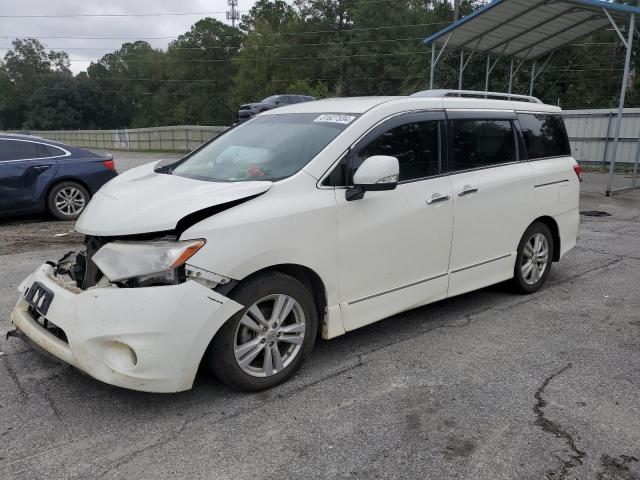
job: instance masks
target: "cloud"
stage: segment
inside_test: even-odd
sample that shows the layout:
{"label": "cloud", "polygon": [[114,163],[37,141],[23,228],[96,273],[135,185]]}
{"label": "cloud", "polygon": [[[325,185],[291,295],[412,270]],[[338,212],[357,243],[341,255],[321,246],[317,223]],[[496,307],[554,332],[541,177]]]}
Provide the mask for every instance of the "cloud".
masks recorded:
{"label": "cloud", "polygon": [[[17,37],[108,37],[108,39],[89,39],[83,40],[64,38],[42,38],[38,39],[49,49],[62,49],[68,52],[72,61],[72,70],[76,73],[87,68],[90,62],[97,60],[106,54],[119,48],[123,42],[145,39],[155,48],[165,48],[172,38],[151,38],[155,37],[175,37],[187,31],[190,26],[205,15],[183,16],[115,17],[14,18],[0,18],[0,35],[12,38],[0,38],[0,55],[4,56],[13,39]],[[0,15],[55,15],[78,14],[132,14],[198,12],[224,12],[229,9],[226,0],[138,0],[84,0],[80,2],[75,0],[25,0],[20,2],[14,1],[3,1]],[[239,0],[238,10],[246,12],[256,0]],[[210,16],[227,23],[225,12]]]}

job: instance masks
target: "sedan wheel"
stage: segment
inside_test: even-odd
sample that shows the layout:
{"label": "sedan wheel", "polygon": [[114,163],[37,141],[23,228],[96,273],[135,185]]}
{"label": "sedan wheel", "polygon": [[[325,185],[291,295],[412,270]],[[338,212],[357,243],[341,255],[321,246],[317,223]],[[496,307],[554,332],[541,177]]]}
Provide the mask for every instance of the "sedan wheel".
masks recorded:
{"label": "sedan wheel", "polygon": [[48,208],[52,215],[61,220],[76,220],[84,210],[89,201],[90,196],[87,190],[80,184],[73,182],[64,182],[55,186],[48,195]]}

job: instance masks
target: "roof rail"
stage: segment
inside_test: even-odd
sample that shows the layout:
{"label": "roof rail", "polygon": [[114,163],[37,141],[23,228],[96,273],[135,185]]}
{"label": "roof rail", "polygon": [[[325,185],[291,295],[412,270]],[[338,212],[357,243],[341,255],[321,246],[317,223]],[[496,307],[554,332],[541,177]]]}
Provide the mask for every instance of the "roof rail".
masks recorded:
{"label": "roof rail", "polygon": [[417,92],[411,95],[411,97],[425,97],[429,98],[450,97],[490,98],[495,99],[510,100],[519,101],[542,104],[543,102],[538,98],[531,96],[494,92],[489,92],[465,90],[457,90],[436,89]]}

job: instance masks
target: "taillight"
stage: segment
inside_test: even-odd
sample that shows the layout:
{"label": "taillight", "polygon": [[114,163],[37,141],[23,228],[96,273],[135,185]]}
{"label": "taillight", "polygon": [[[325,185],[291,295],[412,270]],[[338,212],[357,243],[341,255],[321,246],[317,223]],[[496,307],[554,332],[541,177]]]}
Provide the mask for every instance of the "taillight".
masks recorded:
{"label": "taillight", "polygon": [[115,171],[115,164],[113,159],[109,159],[111,160],[105,160],[102,162],[104,166],[108,169],[112,171]]}
{"label": "taillight", "polygon": [[577,176],[580,182],[583,180],[582,177],[582,168],[580,165],[576,164],[573,168],[575,173]]}

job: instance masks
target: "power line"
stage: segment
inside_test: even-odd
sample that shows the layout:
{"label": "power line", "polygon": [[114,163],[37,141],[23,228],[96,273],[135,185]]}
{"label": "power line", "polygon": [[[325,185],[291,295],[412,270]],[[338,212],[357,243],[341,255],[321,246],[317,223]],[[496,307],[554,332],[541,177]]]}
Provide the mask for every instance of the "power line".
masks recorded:
{"label": "power line", "polygon": [[[354,44],[385,43],[405,41],[422,41],[425,37],[421,37],[390,39],[367,40],[363,40],[336,42],[302,43],[269,44],[265,45],[242,45],[242,49],[277,48],[302,47],[315,46],[340,46]],[[102,47],[46,47],[47,50],[60,50],[64,51],[69,50],[106,51],[114,51],[114,48]],[[193,50],[197,51],[216,50],[221,49],[225,50],[231,48],[228,46],[213,46],[191,47],[173,47],[172,45],[171,50]],[[0,50],[11,50],[10,46],[2,46]]]}
{"label": "power line", "polygon": [[[54,14],[28,14],[6,15],[0,15],[0,18],[67,18],[90,17],[113,17],[117,18],[122,17],[146,17],[169,16],[184,16],[203,15],[224,14],[228,11],[211,11],[207,12],[164,12],[142,13],[118,13],[90,14],[76,13]],[[347,7],[364,4],[371,4],[397,2],[397,0],[362,0],[347,3],[344,7]],[[228,0],[229,5],[234,13],[249,13],[249,11],[241,11],[234,9],[237,4],[237,0]],[[235,2],[234,6],[229,2]]]}
{"label": "power line", "polygon": [[[318,34],[328,33],[337,34],[348,34],[352,32],[365,31],[374,31],[398,28],[406,28],[447,25],[451,22],[432,22],[430,23],[373,27],[352,28],[340,30],[323,30],[299,32],[289,32],[269,33],[268,36],[294,36]],[[177,36],[145,37],[86,37],[64,36],[49,36],[27,35],[22,34],[0,35],[0,38],[9,39],[21,38],[46,39],[92,40],[163,40],[176,39],[185,35],[184,33]],[[241,33],[237,34],[214,35],[217,38],[242,37],[246,37],[247,35]],[[255,33],[253,35],[262,36],[264,35]]]}
{"label": "power line", "polygon": [[[242,60],[251,61],[281,61],[304,60],[319,60],[326,61],[330,59],[343,58],[369,57],[382,56],[395,56],[406,55],[425,54],[425,51],[411,51],[409,52],[394,52],[341,55],[321,56],[317,57],[311,56],[287,57],[269,58],[245,58]],[[231,62],[237,60],[237,58],[230,58],[228,59],[181,59],[175,60],[171,59],[137,60],[132,60],[126,63],[134,64],[143,63],[165,62],[172,63],[210,63]],[[96,63],[88,59],[69,59],[68,62],[89,62]]]}
{"label": "power line", "polygon": [[[210,15],[225,14],[227,11],[212,11],[208,12],[168,12],[146,13],[113,14],[56,14],[12,15],[0,15],[0,18],[69,18],[92,17],[119,18],[122,17],[152,17],[175,16],[191,16],[202,15],[200,16]],[[248,11],[240,11],[236,10],[236,13],[248,13]]]}

